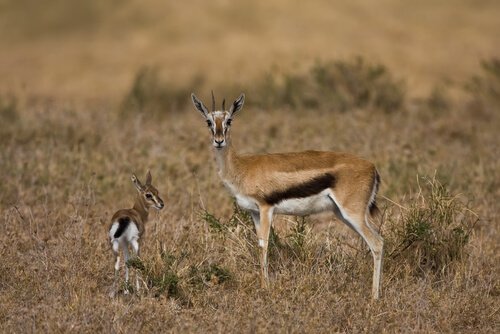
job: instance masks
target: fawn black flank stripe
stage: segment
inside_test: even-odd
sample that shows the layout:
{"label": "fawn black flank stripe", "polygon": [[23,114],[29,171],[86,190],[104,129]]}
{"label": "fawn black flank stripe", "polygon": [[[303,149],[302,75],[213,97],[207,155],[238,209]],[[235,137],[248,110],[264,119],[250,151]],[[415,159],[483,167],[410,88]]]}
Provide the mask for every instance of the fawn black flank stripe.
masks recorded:
{"label": "fawn black flank stripe", "polygon": [[127,228],[130,223],[130,218],[128,217],[122,217],[118,219],[118,221],[119,225],[114,235],[114,237],[115,239],[120,237]]}
{"label": "fawn black flank stripe", "polygon": [[326,173],[315,177],[308,181],[301,184],[290,187],[284,190],[278,191],[273,192],[265,196],[265,200],[267,204],[273,205],[287,199],[299,198],[303,198],[311,196],[319,193],[324,190],[328,188],[334,187],[336,181],[334,175]]}

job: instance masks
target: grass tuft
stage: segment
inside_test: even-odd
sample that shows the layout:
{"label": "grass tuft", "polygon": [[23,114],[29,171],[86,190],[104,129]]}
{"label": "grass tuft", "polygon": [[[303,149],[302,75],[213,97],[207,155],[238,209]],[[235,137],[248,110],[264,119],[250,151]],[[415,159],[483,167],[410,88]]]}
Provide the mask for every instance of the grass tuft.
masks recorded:
{"label": "grass tuft", "polygon": [[161,295],[165,294],[169,297],[179,297],[180,295],[179,283],[180,279],[175,270],[174,266],[176,259],[172,254],[162,253],[161,256],[162,262],[159,263],[151,261],[144,261],[137,257],[133,257],[127,261],[126,265],[130,268],[137,270],[146,284],[148,290],[153,293],[154,296],[158,297]]}
{"label": "grass tuft", "polygon": [[213,263],[209,265],[194,266],[190,266],[188,275],[186,279],[189,284],[199,289],[224,283],[230,280],[232,276],[229,270],[217,264]]}

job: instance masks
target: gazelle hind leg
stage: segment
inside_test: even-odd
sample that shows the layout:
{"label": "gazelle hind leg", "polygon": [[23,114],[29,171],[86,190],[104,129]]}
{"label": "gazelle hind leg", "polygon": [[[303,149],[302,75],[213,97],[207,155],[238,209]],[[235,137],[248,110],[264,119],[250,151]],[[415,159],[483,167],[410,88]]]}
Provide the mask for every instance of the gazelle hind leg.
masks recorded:
{"label": "gazelle hind leg", "polygon": [[112,249],[114,256],[114,277],[112,291],[110,295],[112,296],[110,297],[114,297],[116,293],[116,288],[118,277],[120,266],[119,245],[118,241],[113,239],[112,244]]}
{"label": "gazelle hind leg", "polygon": [[[139,258],[140,249],[138,240],[137,239],[133,239],[131,243],[132,247],[133,250],[136,257]],[[139,279],[140,273],[138,268],[136,268],[135,272],[136,284],[136,288],[138,293],[140,289],[140,277]]]}
{"label": "gazelle hind leg", "polygon": [[129,292],[129,285],[128,287],[129,281],[129,270],[128,265],[129,255],[128,244],[124,243],[126,244],[122,245],[124,255],[125,271],[125,286],[126,284],[125,290],[125,294],[128,294]]}
{"label": "gazelle hind leg", "polygon": [[382,273],[383,249],[383,245],[384,243],[382,237],[376,232],[368,221],[367,215],[354,215],[356,216],[347,218],[365,241],[370,249],[373,257],[374,265],[373,274],[372,295],[373,299],[378,299],[380,296],[380,285]]}
{"label": "gazelle hind leg", "polygon": [[364,223],[362,230],[365,236],[364,238],[367,242],[371,250],[374,262],[373,282],[372,293],[373,299],[378,299],[380,296],[380,289],[382,277],[383,258],[383,254],[384,240],[377,231],[375,231],[368,218],[369,214],[367,213],[364,218]]}
{"label": "gazelle hind leg", "polygon": [[362,210],[350,210],[339,205],[333,194],[330,196],[337,206],[341,214],[344,221],[360,235],[367,244],[372,254],[374,262],[372,294],[373,299],[378,299],[380,296],[380,286],[382,275],[383,253],[383,239],[373,228],[368,220],[369,211],[367,207],[363,213],[357,212]]}

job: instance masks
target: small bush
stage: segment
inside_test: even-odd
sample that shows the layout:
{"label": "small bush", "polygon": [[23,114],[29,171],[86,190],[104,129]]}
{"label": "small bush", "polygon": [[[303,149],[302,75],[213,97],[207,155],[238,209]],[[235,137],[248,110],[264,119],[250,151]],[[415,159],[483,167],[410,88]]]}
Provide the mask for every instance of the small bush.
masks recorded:
{"label": "small bush", "polygon": [[161,80],[159,67],[142,67],[136,74],[135,78],[129,91],[123,99],[120,109],[120,113],[125,116],[132,115],[143,114],[148,117],[160,117],[183,108],[190,102],[189,96],[191,92],[197,88],[202,81],[200,77],[195,77],[190,84],[185,86],[169,84]]}
{"label": "small bush", "polygon": [[355,108],[372,108],[390,112],[402,107],[405,96],[404,86],[402,82],[396,81],[384,66],[368,64],[360,56],[351,61],[338,61],[322,63],[317,63],[305,74],[289,73],[279,76],[267,74],[257,86],[255,94],[258,104],[264,108],[287,106],[293,109],[304,108],[316,108],[320,107],[330,110],[346,111]]}
{"label": "small bush", "polygon": [[221,220],[213,215],[213,214],[206,210],[204,210],[201,214],[201,219],[206,222],[208,226],[210,231],[216,233],[224,233],[227,229],[228,228],[225,224],[221,222]]}
{"label": "small bush", "polygon": [[447,92],[444,87],[435,87],[427,99],[426,103],[429,109],[436,112],[441,112],[445,111],[449,109],[451,104],[450,99],[448,96]]}
{"label": "small bush", "polygon": [[496,58],[483,61],[481,64],[482,71],[480,75],[477,75],[471,78],[464,88],[472,95],[472,99],[469,104],[468,108],[470,111],[475,113],[475,116],[479,116],[488,120],[495,114],[500,104],[500,59]]}
{"label": "small bush", "polygon": [[412,269],[413,273],[419,275],[431,273],[441,276],[446,274],[452,270],[453,264],[458,263],[466,256],[465,248],[469,241],[474,226],[478,218],[463,204],[456,197],[451,195],[445,186],[440,183],[434,178],[427,180],[426,188],[420,193],[407,210],[403,212],[396,224],[391,224],[390,232],[387,238],[390,260],[395,262],[397,266],[405,264]]}
{"label": "small bush", "polygon": [[500,59],[494,58],[489,60],[485,60],[481,62],[481,67],[482,71],[481,75],[477,75],[471,78],[471,79],[466,85],[466,89],[474,95],[493,99],[500,102]]}
{"label": "small bush", "polygon": [[129,259],[126,264],[127,266],[140,272],[142,278],[145,282],[148,289],[153,291],[154,295],[157,296],[166,293],[168,297],[179,297],[180,293],[179,286],[179,277],[174,269],[176,257],[166,252],[162,252],[160,256],[162,260],[161,264],[150,262],[143,262],[140,258],[136,257]]}
{"label": "small bush", "polygon": [[218,218],[207,210],[203,210],[200,214],[200,218],[207,223],[210,231],[215,234],[219,234],[225,236],[228,232],[233,232],[236,227],[240,224],[244,224],[248,227],[253,227],[253,223],[252,219],[250,215],[247,211],[243,210],[239,207],[235,201],[233,201],[233,212],[230,218],[225,222]]}
{"label": "small bush", "polygon": [[3,96],[0,96],[0,120],[3,124],[6,123],[10,123],[17,122],[19,118],[19,116],[17,106],[17,100],[15,97],[11,96],[7,97]]}

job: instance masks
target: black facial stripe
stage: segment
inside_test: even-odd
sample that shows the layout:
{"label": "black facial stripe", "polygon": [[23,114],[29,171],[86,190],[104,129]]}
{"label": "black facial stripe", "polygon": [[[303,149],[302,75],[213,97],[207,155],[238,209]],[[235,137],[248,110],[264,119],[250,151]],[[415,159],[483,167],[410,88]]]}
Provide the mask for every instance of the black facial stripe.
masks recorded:
{"label": "black facial stripe", "polygon": [[265,196],[264,199],[269,205],[274,205],[284,200],[288,199],[299,198],[303,198],[311,196],[319,193],[325,189],[329,188],[334,187],[335,183],[335,177],[331,174],[327,173],[322,175],[314,177],[314,178],[302,184],[296,185],[284,190],[278,191],[273,192]]}

